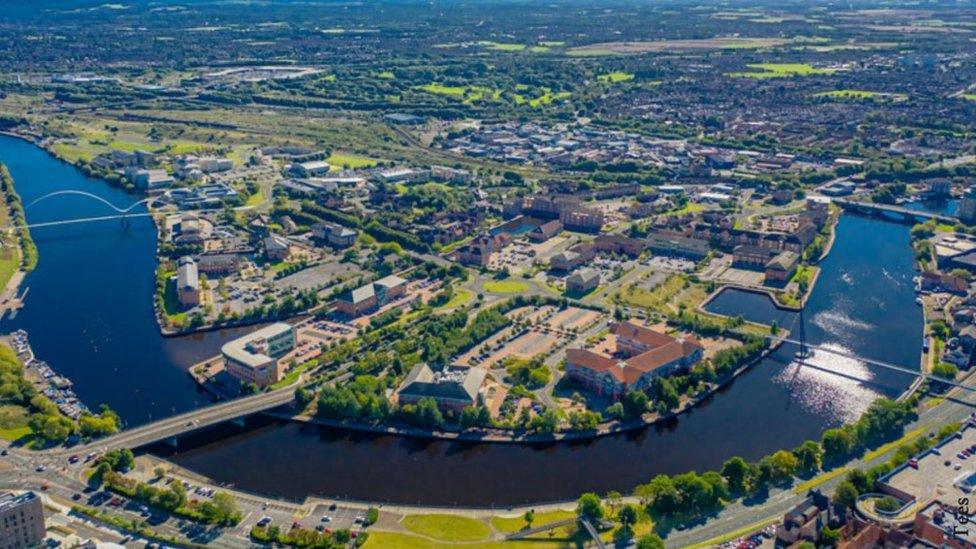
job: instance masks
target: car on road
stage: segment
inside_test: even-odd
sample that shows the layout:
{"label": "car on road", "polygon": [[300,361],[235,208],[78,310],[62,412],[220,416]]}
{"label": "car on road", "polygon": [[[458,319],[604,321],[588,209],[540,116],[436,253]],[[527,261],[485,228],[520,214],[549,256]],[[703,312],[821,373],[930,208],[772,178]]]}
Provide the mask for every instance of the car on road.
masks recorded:
{"label": "car on road", "polygon": [[323,515],[321,518],[321,522],[326,523],[331,521],[333,519],[328,515]]}
{"label": "car on road", "polygon": [[264,527],[271,523],[273,519],[269,516],[265,515],[255,524],[260,527]]}
{"label": "car on road", "polygon": [[43,465],[38,465],[35,469],[36,472],[44,472],[46,469],[47,468]]}

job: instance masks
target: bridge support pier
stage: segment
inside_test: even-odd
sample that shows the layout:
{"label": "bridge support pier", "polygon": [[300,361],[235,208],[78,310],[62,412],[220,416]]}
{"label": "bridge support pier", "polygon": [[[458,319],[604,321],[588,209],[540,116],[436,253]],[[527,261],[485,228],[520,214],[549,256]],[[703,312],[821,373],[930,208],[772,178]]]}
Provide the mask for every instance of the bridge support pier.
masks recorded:
{"label": "bridge support pier", "polygon": [[232,420],[231,419],[231,423],[237,426],[242,428],[246,426],[246,422],[244,417],[239,417]]}
{"label": "bridge support pier", "polygon": [[169,445],[174,448],[178,448],[178,438],[177,436],[173,436],[166,439],[165,438],[165,442]]}

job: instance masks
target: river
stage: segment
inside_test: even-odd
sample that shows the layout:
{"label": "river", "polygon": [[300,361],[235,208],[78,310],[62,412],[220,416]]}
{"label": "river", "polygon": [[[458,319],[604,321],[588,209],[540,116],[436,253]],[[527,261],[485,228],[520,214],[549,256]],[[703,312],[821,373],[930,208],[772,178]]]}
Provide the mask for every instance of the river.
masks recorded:
{"label": "river", "polygon": [[[824,429],[853,419],[878,395],[896,396],[909,384],[909,377],[822,353],[811,361],[841,374],[791,364],[791,349],[785,348],[748,371],[701,406],[672,423],[592,441],[528,446],[446,442],[356,433],[284,422],[255,420],[246,428],[227,427],[182,441],[179,450],[152,449],[193,470],[239,488],[298,500],[310,494],[376,501],[449,505],[504,505],[574,498],[585,491],[627,490],[657,474],[718,467],[724,459],[737,454],[749,459],[817,437]],[[159,336],[151,312],[155,234],[149,220],[141,217],[125,230],[116,222],[44,228],[33,231],[41,255],[38,267],[25,282],[31,288],[26,306],[13,321],[4,321],[0,329],[27,328],[38,356],[75,381],[78,394],[91,405],[106,401],[132,423],[205,404],[208,399],[194,388],[185,372],[189,364],[213,353],[228,334],[168,339]],[[912,257],[907,226],[845,214],[839,223],[837,240],[806,309],[810,341],[917,368],[922,320],[912,292]],[[133,197],[90,179],[27,143],[0,136],[0,161],[7,163],[25,203],[56,189],[86,189],[119,205],[133,203]],[[793,316],[773,308],[768,300],[754,294],[724,293],[709,305],[712,309],[790,326]],[[26,212],[30,222],[104,214],[106,206],[78,197],[64,195],[36,205]]]}
{"label": "river", "polygon": [[[31,232],[39,251],[39,263],[21,288],[29,288],[25,306],[13,318],[0,321],[0,331],[26,330],[37,357],[48,362],[54,370],[74,381],[74,391],[93,409],[103,403],[112,406],[130,426],[184,411],[212,402],[208,394],[199,391],[186,371],[190,365],[217,353],[222,342],[239,331],[231,330],[178,338],[162,338],[156,326],[152,304],[155,262],[155,226],[149,217],[132,217],[126,230],[118,220],[33,228]],[[89,178],[72,166],[59,161],[40,148],[17,138],[0,135],[0,162],[6,163],[25,206],[54,191],[81,190],[98,196],[120,207],[127,207],[138,199],[97,179]],[[28,207],[25,211],[29,224],[115,214],[109,207],[89,197],[59,194]],[[146,212],[142,206],[133,212]]]}

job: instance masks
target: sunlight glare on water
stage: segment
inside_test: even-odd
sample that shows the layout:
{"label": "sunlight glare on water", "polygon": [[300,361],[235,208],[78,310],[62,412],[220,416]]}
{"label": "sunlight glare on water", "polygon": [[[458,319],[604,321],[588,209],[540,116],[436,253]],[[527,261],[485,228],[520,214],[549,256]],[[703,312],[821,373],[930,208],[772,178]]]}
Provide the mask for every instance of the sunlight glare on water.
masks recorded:
{"label": "sunlight glare on water", "polygon": [[882,395],[865,384],[874,378],[873,372],[863,362],[830,352],[849,353],[849,349],[837,344],[832,343],[824,345],[824,349],[818,349],[812,357],[801,363],[795,360],[786,366],[774,377],[774,381],[788,387],[796,402],[807,409],[836,421],[849,422],[856,421],[872,401]]}

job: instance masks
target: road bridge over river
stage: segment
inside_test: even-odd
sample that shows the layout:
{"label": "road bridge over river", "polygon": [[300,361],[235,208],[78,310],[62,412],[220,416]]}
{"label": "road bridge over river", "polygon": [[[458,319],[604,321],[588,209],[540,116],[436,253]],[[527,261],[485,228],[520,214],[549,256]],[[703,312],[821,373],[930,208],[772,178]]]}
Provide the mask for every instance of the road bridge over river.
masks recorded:
{"label": "road bridge over river", "polygon": [[110,450],[124,448],[135,448],[184,435],[197,430],[272,409],[293,402],[296,389],[301,385],[297,383],[290,386],[209,406],[125,430],[109,436],[98,439],[86,444],[72,447],[58,447],[40,451],[39,453],[51,455],[84,454],[91,452],[104,452]]}

